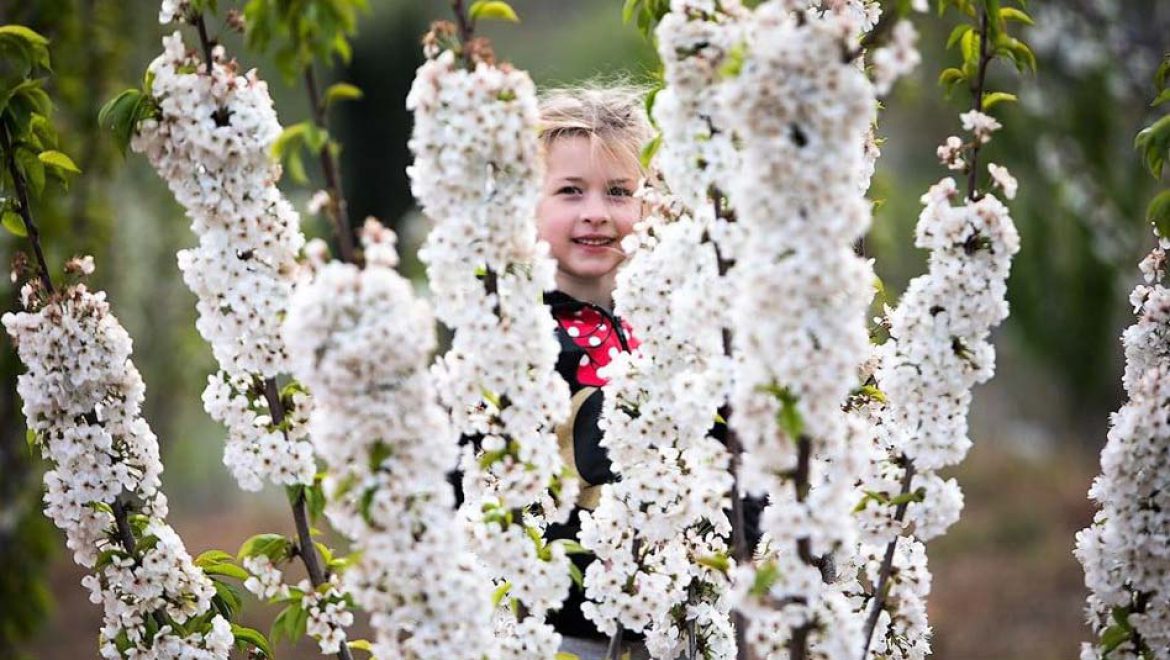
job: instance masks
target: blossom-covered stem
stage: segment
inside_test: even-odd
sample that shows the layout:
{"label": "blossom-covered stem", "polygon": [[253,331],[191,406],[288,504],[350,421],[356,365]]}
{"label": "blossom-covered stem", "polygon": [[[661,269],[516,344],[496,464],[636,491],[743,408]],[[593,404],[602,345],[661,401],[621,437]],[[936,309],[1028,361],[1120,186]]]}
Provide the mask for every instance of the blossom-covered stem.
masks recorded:
{"label": "blossom-covered stem", "polygon": [[[866,660],[869,656],[869,651],[874,631],[879,617],[885,605],[886,591],[886,585],[892,572],[897,538],[887,544],[874,592],[872,605],[867,616],[863,633],[864,645],[861,660]],[[913,463],[903,455],[901,461],[906,465],[902,480],[900,492],[903,497],[910,492],[911,484],[915,472]],[[904,520],[909,502],[904,501],[895,508],[894,520],[896,525],[900,524]]]}
{"label": "blossom-covered stem", "polygon": [[[309,525],[305,490],[301,488],[296,498],[291,504],[298,539],[297,554],[301,558],[312,585],[317,587],[327,582],[328,578],[326,571],[322,569],[320,558],[313,540]],[[285,413],[274,378],[269,378],[264,381],[264,395],[271,413],[274,424],[280,426],[284,419]],[[347,644],[343,643],[339,647],[337,657],[341,660],[353,660]]]}
{"label": "blossom-covered stem", "polygon": [[0,131],[0,147],[7,156],[7,167],[16,189],[20,205],[20,213],[25,230],[32,245],[37,259],[40,272],[39,276],[48,294],[52,294],[54,290],[46,260],[40,241],[40,237],[38,229],[32,218],[26,182],[15,162],[15,157],[7,127]]}
{"label": "blossom-covered stem", "polygon": [[[341,259],[348,263],[355,263],[353,232],[349,224],[348,215],[348,206],[342,189],[340,170],[333,152],[326,147],[321,149],[319,159],[330,200],[327,209],[331,217],[334,229],[337,234]],[[313,66],[311,62],[305,69],[304,78],[314,122],[319,128],[326,128],[325,106],[321,102]]]}
{"label": "blossom-covered stem", "polygon": [[[992,56],[988,51],[987,45],[989,20],[987,11],[985,7],[981,10],[980,21],[979,48],[980,57],[977,74],[971,84],[972,100],[972,109],[976,112],[982,112],[986,73]],[[967,187],[967,198],[972,201],[976,201],[980,198],[977,189],[978,157],[982,143],[981,139],[975,139],[970,154]]]}

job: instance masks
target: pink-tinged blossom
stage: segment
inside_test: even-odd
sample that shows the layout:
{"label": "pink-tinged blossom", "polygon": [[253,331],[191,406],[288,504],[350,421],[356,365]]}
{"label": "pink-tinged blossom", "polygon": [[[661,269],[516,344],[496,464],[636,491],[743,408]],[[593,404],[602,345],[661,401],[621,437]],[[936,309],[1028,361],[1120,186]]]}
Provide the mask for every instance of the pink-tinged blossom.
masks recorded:
{"label": "pink-tinged blossom", "polygon": [[988,169],[993,181],[994,185],[1002,190],[1005,197],[1009,200],[1014,199],[1018,188],[1018,183],[1015,177],[1011,175],[1007,168],[993,163],[988,163]]}
{"label": "pink-tinged blossom", "polygon": [[[1170,247],[1170,240],[1160,237],[1156,248],[1140,263],[1146,283],[1138,285],[1130,297],[1138,320],[1123,333],[1126,363],[1123,381],[1129,400],[1112,418],[1107,442],[1100,456],[1101,472],[1092,485],[1088,495],[1100,505],[1091,526],[1077,533],[1075,555],[1084,568],[1088,596],[1086,613],[1090,626],[1101,642],[1081,644],[1082,660],[1160,658],[1170,646],[1170,522],[1170,475],[1165,458],[1170,444],[1170,351],[1170,290],[1164,285],[1166,252]],[[1119,644],[1107,651],[1104,639],[1110,629],[1118,630],[1122,620],[1131,632],[1121,634]],[[1136,647],[1139,638],[1145,648]]]}
{"label": "pink-tinged blossom", "polygon": [[977,110],[971,110],[961,114],[960,117],[963,129],[972,133],[981,144],[986,144],[990,139],[991,133],[1002,128],[1000,122],[993,117]]}
{"label": "pink-tinged blossom", "polygon": [[144,153],[186,211],[199,244],[177,254],[185,283],[197,295],[197,329],[210,344],[221,371],[209,377],[202,401],[209,414],[229,429],[223,460],[243,489],[259,490],[265,482],[288,485],[311,482],[315,471],[312,449],[298,420],[306,415],[295,411],[286,432],[276,427],[263,402],[262,382],[286,370],[287,352],[279,334],[280,319],[288,305],[297,267],[296,256],[304,243],[297,213],[276,186],[281,167],[272,160],[269,150],[281,131],[266,84],[252,71],[241,73],[236,62],[226,60],[222,46],[214,48],[210,67],[189,49],[177,32],[163,39],[164,52],[148,66],[153,79],[151,90],[159,109],[157,117],[142,121],[130,146],[137,152]]}
{"label": "pink-tinged blossom", "polygon": [[[579,487],[576,479],[566,479],[553,428],[568,414],[568,386],[554,370],[559,350],[554,320],[540,300],[543,292],[554,289],[555,264],[545,244],[537,241],[535,210],[542,177],[537,136],[538,114],[534,84],[524,72],[479,61],[470,71],[460,65],[453,52],[428,47],[428,59],[418,70],[406,103],[416,118],[410,144],[415,160],[408,170],[415,197],[434,226],[418,256],[425,262],[437,317],[454,331],[451,348],[434,366],[435,382],[457,433],[481,436],[481,454],[470,443],[460,460],[466,501],[462,512],[473,528],[473,547],[492,575],[510,582],[509,594],[525,606],[528,616],[497,627],[504,657],[551,657],[559,644],[559,636],[543,622],[544,613],[564,600],[571,582],[564,545],[531,538],[525,528],[540,531],[546,523],[566,520]],[[538,628],[544,631],[521,644],[512,635]]]}
{"label": "pink-tinged blossom", "polygon": [[[2,321],[26,370],[16,381],[28,429],[36,434],[43,458],[50,464],[45,474],[45,512],[64,533],[75,561],[93,572],[82,579],[93,603],[104,606],[99,651],[105,658],[226,658],[234,642],[229,623],[217,614],[209,619],[210,630],[178,634],[169,625],[150,633],[146,621],[157,612],[180,624],[209,613],[215,589],[210,579],[195,565],[176,532],[166,523],[167,499],[160,489],[161,464],[157,439],[141,414],[145,386],[131,359],[131,338],[110,311],[104,292],[91,292],[80,282],[44,300],[33,294],[33,285],[24,286],[25,311],[5,314]],[[127,500],[134,501],[133,512],[146,517],[136,554],[129,553],[117,537],[113,508]],[[73,262],[75,272],[92,271],[92,259],[87,257]],[[123,635],[130,645],[123,652],[116,642]]]}

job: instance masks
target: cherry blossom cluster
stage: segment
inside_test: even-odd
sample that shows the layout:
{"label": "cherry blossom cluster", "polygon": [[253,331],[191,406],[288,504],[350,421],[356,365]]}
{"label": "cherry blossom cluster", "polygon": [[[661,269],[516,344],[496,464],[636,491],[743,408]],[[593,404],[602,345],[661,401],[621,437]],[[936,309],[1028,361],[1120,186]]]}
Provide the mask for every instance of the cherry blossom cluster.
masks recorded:
{"label": "cherry blossom cluster", "polygon": [[618,353],[602,371],[608,379],[600,424],[606,431],[602,443],[620,480],[603,486],[597,510],[581,514],[580,542],[597,556],[585,573],[586,603],[582,610],[604,633],[614,634],[617,625],[646,634],[647,645],[653,657],[675,658],[688,647],[688,622],[703,614],[708,623],[697,630],[697,648],[708,657],[732,657],[734,649],[724,575],[699,561],[727,555],[731,526],[724,511],[732,483],[727,448],[709,433],[729,387],[727,361],[723,356],[721,319],[728,305],[727,288],[721,286],[714,243],[703,240],[704,224],[664,208],[652,190],[646,190],[645,201],[661,209],[640,222],[636,235],[640,247],[618,274],[614,309],[646,338],[635,353]]}
{"label": "cherry blossom cluster", "polygon": [[[1138,320],[1122,335],[1126,358],[1124,384],[1129,400],[1112,418],[1107,443],[1101,454],[1101,473],[1094,481],[1088,495],[1100,505],[1091,526],[1077,533],[1075,554],[1084,567],[1086,585],[1090,592],[1086,611],[1090,625],[1101,642],[1082,644],[1081,659],[1088,660],[1105,657],[1133,659],[1160,656],[1170,645],[1170,548],[1165,540],[1170,536],[1170,476],[1165,458],[1170,439],[1170,290],[1165,286],[1166,262],[1170,239],[1160,238],[1157,246],[1140,264],[1146,282],[1137,286],[1129,297]],[[1117,646],[1107,652],[1105,642],[1111,629]]]}
{"label": "cherry blossom cluster", "polygon": [[670,12],[663,17],[656,30],[659,56],[663,64],[665,86],[654,97],[653,115],[662,133],[662,144],[655,160],[672,192],[686,207],[697,213],[706,210],[711,187],[724,185],[719,179],[737,171],[738,156],[733,144],[731,127],[723,125],[720,109],[720,86],[736,63],[746,10],[735,0],[672,0]]}
{"label": "cherry blossom cluster", "polygon": [[361,559],[345,571],[343,582],[358,604],[369,613],[376,633],[375,656],[391,658],[478,657],[486,639],[491,639],[491,584],[466,548],[466,531],[452,515],[455,505],[453,489],[446,479],[458,456],[457,437],[439,403],[427,366],[435,345],[434,321],[427,303],[414,295],[411,284],[396,272],[395,234],[370,218],[363,229],[365,268],[335,261],[318,268],[311,281],[297,287],[284,327],[293,374],[312,390],[316,401],[308,423],[317,453],[328,465],[324,484],[328,501],[326,512],[334,528],[348,536]]}
{"label": "cherry blossom cluster", "polygon": [[[555,338],[555,322],[540,301],[543,292],[554,288],[555,264],[536,234],[535,208],[542,175],[537,137],[538,114],[534,86],[525,72],[479,60],[471,70],[460,65],[453,51],[438,49],[431,40],[406,102],[416,118],[410,146],[415,158],[409,171],[413,192],[433,227],[419,255],[426,265],[437,317],[454,331],[451,348],[435,365],[436,386],[451,414],[454,429],[470,439],[460,460],[465,497],[464,514],[471,519],[476,551],[495,576],[508,580],[509,596],[525,605],[528,617],[505,630],[527,630],[528,641],[541,640],[548,646],[525,651],[543,657],[554,655],[559,636],[542,623],[544,612],[563,601],[570,583],[568,559],[561,544],[544,545],[539,532],[544,523],[565,521],[576,498],[577,480],[566,478],[553,429],[568,413],[568,386],[554,370],[560,346]],[[544,627],[545,633],[534,635],[531,629]]]}
{"label": "cherry blossom cluster", "polygon": [[[2,320],[26,369],[17,384],[28,429],[36,434],[43,456],[51,467],[44,475],[46,513],[63,532],[78,564],[94,571],[81,580],[90,592],[90,600],[104,608],[100,653],[105,658],[226,658],[234,641],[229,622],[210,612],[215,589],[210,579],[196,567],[176,532],[167,524],[168,504],[160,485],[161,466],[157,439],[141,414],[145,386],[131,359],[131,338],[110,311],[104,292],[92,292],[81,282],[45,299],[35,293],[35,283],[23,287],[23,312],[5,314]],[[117,529],[114,507],[133,511],[130,529]],[[71,261],[71,269],[87,274],[93,270],[92,258]],[[204,622],[185,632],[170,624],[190,624],[198,617]],[[148,626],[164,624],[154,632]]]}
{"label": "cherry blossom cluster", "polygon": [[862,466],[857,440],[864,427],[841,410],[869,350],[865,319],[874,277],[869,262],[853,254],[852,245],[868,228],[871,210],[864,196],[868,169],[863,147],[876,109],[874,89],[862,70],[842,56],[870,17],[865,5],[855,2],[836,11],[803,11],[806,2],[770,2],[757,7],[748,25],[742,69],[723,87],[725,112],[742,137],[742,164],[728,191],[746,238],[733,270],[734,386],[732,392],[733,425],[745,449],[741,479],[748,492],[766,492],[771,500],[760,525],[770,535],[772,552],[757,567],[739,567],[736,572],[738,607],[750,620],[746,640],[761,657],[788,652],[791,643],[808,648],[811,657],[849,657],[861,647],[860,624],[843,592],[827,582],[821,558],[853,543],[853,486]]}
{"label": "cherry blossom cluster", "polygon": [[230,430],[223,460],[243,489],[259,490],[265,481],[281,484],[311,483],[315,470],[312,449],[297,419],[278,428],[263,401],[263,381],[286,369],[287,352],[279,334],[280,319],[289,302],[297,267],[296,256],[304,242],[297,213],[276,187],[281,171],[270,155],[270,147],[281,132],[267,87],[254,71],[240,74],[237,63],[225,59],[224,48],[216,46],[209,64],[185,46],[179,32],[163,38],[164,52],[148,66],[153,80],[150,91],[159,107],[158,117],[142,121],[131,144],[134,150],[145,154],[186,211],[199,245],[179,252],[178,260],[186,285],[197,295],[198,331],[210,344],[222,371],[210,377],[203,399],[208,413]]}
{"label": "cherry blossom cluster", "polygon": [[[862,480],[859,518],[863,540],[859,557],[865,572],[873,573],[881,560],[880,548],[897,541],[893,562],[894,574],[907,588],[895,581],[883,605],[871,652],[882,658],[920,658],[929,652],[929,632],[923,600],[929,591],[929,575],[919,545],[942,534],[958,519],[964,502],[957,481],[940,477],[937,471],[961,462],[971,445],[967,425],[972,388],[994,375],[995,351],[989,340],[990,331],[1007,317],[1006,287],[1012,259],[1019,249],[1019,237],[1005,205],[995,195],[963,196],[953,178],[944,178],[921,197],[924,205],[916,230],[916,246],[930,251],[928,272],[912,280],[896,309],[886,311],[890,339],[876,349],[872,367],[879,400],[867,402],[864,413],[872,423],[871,467]],[[1000,124],[978,110],[962,114],[963,126],[973,134],[967,145],[986,143]],[[992,181],[1010,197],[1016,191],[1002,182],[1007,170],[991,164]],[[903,488],[908,470],[913,470],[907,488]],[[896,513],[900,505],[906,511],[900,521]],[[867,605],[872,592],[861,599]],[[897,538],[913,534],[911,540]]]}

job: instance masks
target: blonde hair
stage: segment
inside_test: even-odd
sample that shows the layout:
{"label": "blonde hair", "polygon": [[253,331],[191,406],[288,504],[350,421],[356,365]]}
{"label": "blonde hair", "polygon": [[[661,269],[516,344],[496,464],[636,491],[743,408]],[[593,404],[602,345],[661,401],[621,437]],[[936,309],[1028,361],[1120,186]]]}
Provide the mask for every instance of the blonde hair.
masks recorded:
{"label": "blonde hair", "polygon": [[622,162],[631,162],[636,165],[640,173],[646,175],[640,156],[644,145],[653,138],[654,132],[644,109],[645,89],[627,84],[608,85],[590,83],[583,86],[553,89],[541,96],[540,103],[540,140],[545,153],[558,138],[581,136],[589,138],[594,149],[602,149],[606,154]]}

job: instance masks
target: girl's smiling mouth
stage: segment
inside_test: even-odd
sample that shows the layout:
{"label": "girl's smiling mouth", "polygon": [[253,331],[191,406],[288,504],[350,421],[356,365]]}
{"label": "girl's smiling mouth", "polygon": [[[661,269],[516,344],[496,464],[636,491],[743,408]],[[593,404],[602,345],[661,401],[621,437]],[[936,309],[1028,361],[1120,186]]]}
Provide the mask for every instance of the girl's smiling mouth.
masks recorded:
{"label": "girl's smiling mouth", "polygon": [[606,247],[612,245],[616,239],[612,236],[597,234],[590,234],[571,238],[570,240],[575,244],[587,247]]}

